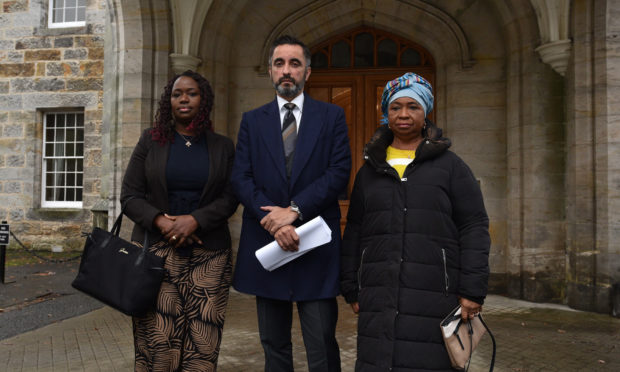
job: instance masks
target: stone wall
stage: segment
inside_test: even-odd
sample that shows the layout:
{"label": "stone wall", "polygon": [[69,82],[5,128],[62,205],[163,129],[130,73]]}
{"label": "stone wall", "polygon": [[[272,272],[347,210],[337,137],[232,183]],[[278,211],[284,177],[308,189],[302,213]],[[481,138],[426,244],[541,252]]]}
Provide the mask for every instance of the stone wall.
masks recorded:
{"label": "stone wall", "polygon": [[[0,12],[0,219],[9,221],[13,232],[29,247],[48,249],[55,244],[70,249],[81,247],[83,240],[79,232],[90,229],[91,219],[90,208],[98,196],[100,185],[101,143],[100,136],[102,121],[104,41],[105,19],[105,0],[88,1],[86,13],[86,27],[48,28],[48,1],[32,0],[2,1]],[[83,209],[57,209],[41,208],[41,158],[43,115],[47,111],[61,109],[83,109],[85,115],[84,180]]]}

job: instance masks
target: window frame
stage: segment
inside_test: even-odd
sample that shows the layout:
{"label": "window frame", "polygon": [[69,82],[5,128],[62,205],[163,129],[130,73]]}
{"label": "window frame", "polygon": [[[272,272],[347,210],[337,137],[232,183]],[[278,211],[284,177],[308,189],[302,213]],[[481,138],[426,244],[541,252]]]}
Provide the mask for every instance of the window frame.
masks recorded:
{"label": "window frame", "polygon": [[[426,68],[435,69],[435,63],[433,57],[425,48],[418,44],[402,37],[387,31],[367,26],[360,26],[328,39],[310,48],[312,61],[322,54],[322,58],[327,61],[326,66],[317,66],[312,64],[313,71],[335,71],[352,69],[365,70],[406,69],[410,70],[415,69]],[[373,62],[369,65],[359,66],[356,62],[356,44],[357,36],[363,34],[369,34],[373,39],[373,46],[372,56]],[[390,40],[396,44],[396,65],[379,65],[379,45],[385,40]],[[334,66],[332,51],[335,45],[340,43],[344,43],[348,45],[350,54],[349,61],[349,66]],[[403,65],[402,56],[408,49],[418,53],[420,60],[419,64],[415,65]]]}
{"label": "window frame", "polygon": [[[87,4],[84,6],[85,10],[84,21],[60,22],[53,22],[54,9],[54,5],[56,0],[48,0],[48,28],[63,28],[78,27],[82,27],[86,26],[86,14]],[[67,8],[64,5],[63,10]],[[76,0],[77,3],[80,0]]]}
{"label": "window frame", "polygon": [[[85,169],[84,165],[85,141],[85,114],[84,109],[73,108],[57,111],[43,111],[43,117],[41,159],[41,208],[46,209],[60,208],[73,209],[82,209],[84,200],[84,174]],[[80,142],[78,139],[77,131],[73,141],[74,145],[80,143],[82,144],[82,155],[78,156],[74,155],[70,156],[65,155],[61,156],[57,156],[53,155],[49,156],[46,153],[48,122],[48,116],[53,114],[56,118],[60,115],[65,115],[66,122],[66,115],[82,115],[82,124],[79,128],[76,123],[75,129],[82,129],[82,138]],[[74,170],[75,177],[81,173],[81,184],[78,185],[77,179],[74,181],[74,185],[68,186],[65,177],[65,181],[61,187],[65,190],[70,187],[76,191],[81,188],[81,199],[78,201],[49,201],[46,199],[47,179],[47,160],[52,159],[76,159],[82,161],[82,171]],[[55,138],[50,144],[67,143],[66,136],[62,142],[57,142]],[[65,176],[69,173],[65,169],[63,172]]]}

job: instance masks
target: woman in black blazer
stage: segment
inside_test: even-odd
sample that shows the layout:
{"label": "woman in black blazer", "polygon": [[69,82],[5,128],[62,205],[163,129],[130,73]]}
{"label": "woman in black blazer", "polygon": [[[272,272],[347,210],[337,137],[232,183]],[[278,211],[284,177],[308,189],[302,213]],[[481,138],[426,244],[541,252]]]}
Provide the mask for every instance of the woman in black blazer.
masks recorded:
{"label": "woman in black blazer", "polygon": [[133,320],[136,371],[215,370],[218,356],[232,270],[231,240],[227,220],[236,210],[238,203],[231,191],[229,180],[234,156],[234,146],[230,139],[213,132],[209,117],[213,103],[213,93],[208,81],[196,72],[187,71],[171,79],[165,88],[160,100],[154,126],[143,132],[133,152],[124,176],[121,194],[121,203],[126,203],[126,215],[136,223],[131,236],[134,242],[143,242],[146,233],[152,245],[149,249],[166,258],[165,265],[168,273],[161,286],[156,307],[146,315]]}

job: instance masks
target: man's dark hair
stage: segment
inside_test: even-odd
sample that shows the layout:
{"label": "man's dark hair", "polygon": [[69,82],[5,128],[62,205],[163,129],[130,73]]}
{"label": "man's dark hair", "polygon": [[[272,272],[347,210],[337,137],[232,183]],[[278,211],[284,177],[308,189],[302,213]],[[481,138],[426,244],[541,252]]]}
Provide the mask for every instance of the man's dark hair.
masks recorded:
{"label": "man's dark hair", "polygon": [[306,60],[306,68],[310,66],[311,62],[311,54],[309,49],[303,42],[296,38],[290,35],[282,35],[274,40],[270,49],[269,60],[269,66],[271,66],[274,52],[275,48],[281,45],[298,45],[302,48],[304,56]]}

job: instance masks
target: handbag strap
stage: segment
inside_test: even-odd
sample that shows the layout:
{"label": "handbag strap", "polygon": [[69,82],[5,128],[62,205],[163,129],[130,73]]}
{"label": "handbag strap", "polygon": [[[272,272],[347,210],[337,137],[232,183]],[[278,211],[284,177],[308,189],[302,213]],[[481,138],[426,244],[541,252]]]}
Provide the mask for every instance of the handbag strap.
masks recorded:
{"label": "handbag strap", "polygon": [[492,372],[494,368],[495,359],[496,355],[496,342],[494,336],[489,328],[481,316],[479,315],[480,320],[483,325],[487,331],[491,338],[493,346],[493,350],[491,363],[489,372]]}
{"label": "handbag strap", "polygon": [[123,204],[121,210],[110,231],[113,235],[119,236],[122,222],[123,215],[130,200],[137,198],[136,196],[130,196]]}
{"label": "handbag strap", "polygon": [[[494,336],[480,314],[477,315],[477,316],[487,331],[491,338],[493,347],[492,358],[489,372],[493,372],[496,354],[496,342]],[[465,372],[467,372],[470,364],[473,352],[473,328],[471,322],[467,322],[468,328],[468,332],[470,340],[470,350],[469,357],[466,368],[465,367]]]}

